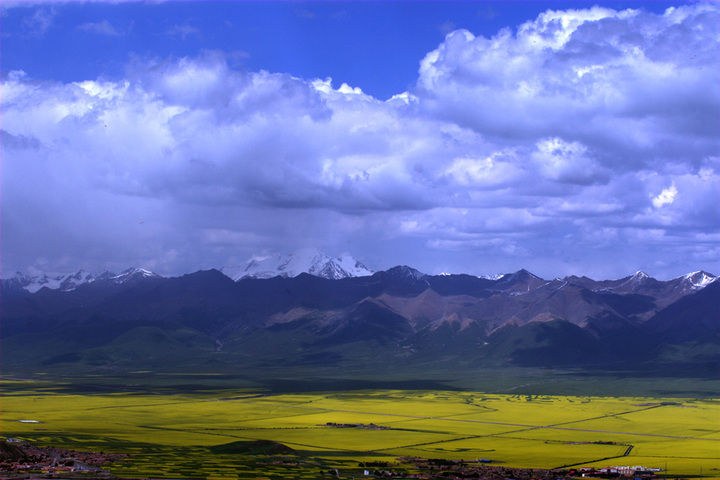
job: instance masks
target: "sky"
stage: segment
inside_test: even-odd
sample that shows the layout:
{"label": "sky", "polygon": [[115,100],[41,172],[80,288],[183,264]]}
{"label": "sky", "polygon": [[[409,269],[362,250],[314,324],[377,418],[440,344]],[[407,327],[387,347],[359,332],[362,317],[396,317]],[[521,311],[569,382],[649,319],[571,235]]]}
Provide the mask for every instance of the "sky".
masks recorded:
{"label": "sky", "polygon": [[5,2],[0,3],[0,246],[3,278],[17,271],[71,272],[81,268],[96,272],[142,266],[166,275],[240,265],[253,257],[313,247],[333,255],[350,253],[374,270],[405,263],[427,273],[496,274],[525,268],[546,278],[574,274],[616,279],[640,270],[663,280],[700,269],[720,274],[720,3],[712,2],[172,2]]}

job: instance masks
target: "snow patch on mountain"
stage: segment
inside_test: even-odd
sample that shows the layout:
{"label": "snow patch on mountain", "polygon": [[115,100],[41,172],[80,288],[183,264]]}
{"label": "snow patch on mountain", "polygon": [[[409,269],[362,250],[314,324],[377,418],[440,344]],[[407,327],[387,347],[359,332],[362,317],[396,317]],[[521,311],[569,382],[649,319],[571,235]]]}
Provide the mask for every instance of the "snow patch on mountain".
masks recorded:
{"label": "snow patch on mountain", "polygon": [[502,273],[504,274],[492,274],[480,275],[478,278],[490,280],[494,281],[502,279],[506,274]]}
{"label": "snow patch on mountain", "polygon": [[52,273],[32,273],[16,272],[15,276],[8,279],[9,283],[14,287],[23,289],[31,293],[34,293],[45,287],[52,289],[59,289],[63,291],[72,291],[80,285],[94,281],[95,279],[94,275],[83,270],[76,271],[78,272],[68,274]]}
{"label": "snow patch on mountain", "polygon": [[91,283],[97,281],[110,281],[117,284],[122,284],[132,279],[141,278],[160,278],[160,275],[145,269],[135,267],[126,270],[119,274],[112,273],[107,271],[99,275],[94,274],[81,269],[74,273],[32,273],[16,272],[15,276],[5,280],[10,285],[14,287],[23,289],[31,293],[35,293],[43,288],[64,291],[72,291],[82,285]]}
{"label": "snow patch on mountain", "polygon": [[693,290],[698,290],[703,288],[711,283],[715,282],[719,278],[703,271],[697,271],[686,274],[681,277],[683,283]]}
{"label": "snow patch on mountain", "polygon": [[636,271],[632,276],[628,277],[614,289],[625,288],[623,289],[633,288],[637,288],[641,286],[649,281],[655,280],[643,271]]}
{"label": "snow patch on mountain", "polygon": [[328,279],[338,279],[372,275],[372,271],[349,254],[344,254],[337,257],[332,257],[315,249],[302,249],[288,255],[276,255],[251,258],[241,270],[230,268],[222,268],[223,273],[238,281],[243,278],[272,278],[277,276],[286,277],[294,277],[302,273],[306,273]]}
{"label": "snow patch on mountain", "polygon": [[124,271],[117,275],[111,274],[108,279],[113,282],[119,284],[125,283],[131,280],[137,279],[154,278],[161,278],[161,276],[149,270],[143,268],[133,267]]}

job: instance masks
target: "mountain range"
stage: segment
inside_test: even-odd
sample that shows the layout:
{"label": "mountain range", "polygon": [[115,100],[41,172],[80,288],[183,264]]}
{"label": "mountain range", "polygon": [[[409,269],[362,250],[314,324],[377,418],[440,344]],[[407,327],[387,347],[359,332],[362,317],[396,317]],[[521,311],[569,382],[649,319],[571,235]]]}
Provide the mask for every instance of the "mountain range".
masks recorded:
{"label": "mountain range", "polygon": [[[445,368],[452,371],[500,366],[567,367],[677,371],[683,374],[717,376],[720,357],[720,282],[708,272],[695,272],[667,281],[658,281],[641,272],[616,280],[599,280],[575,276],[547,280],[523,270],[490,279],[469,275],[427,275],[405,265],[373,273],[353,262],[340,261],[344,274],[322,268],[292,276],[302,264],[296,260],[278,263],[275,259],[261,267],[253,264],[234,280],[218,270],[207,270],[168,279],[142,269],[130,269],[118,275],[90,276],[82,272],[67,277],[32,280],[17,277],[2,281],[2,364],[5,369],[32,367],[91,370],[219,368],[249,370],[298,366],[347,369],[366,368]],[[328,264],[327,258],[308,265]],[[264,278],[278,270],[285,274]]]}
{"label": "mountain range", "polygon": [[68,292],[74,290],[80,286],[97,281],[105,281],[117,284],[121,284],[139,278],[160,278],[161,276],[146,269],[134,267],[126,270],[118,274],[106,271],[98,275],[93,274],[81,269],[74,273],[64,274],[54,274],[40,273],[30,274],[19,272],[14,276],[10,278],[2,280],[4,288],[8,290],[16,290],[21,289],[31,293],[35,293],[43,288]]}
{"label": "mountain range", "polygon": [[[369,276],[375,272],[349,254],[333,257],[313,248],[307,248],[285,255],[276,255],[255,256],[240,266],[225,266],[218,269],[223,274],[236,281],[249,278],[266,279],[277,277],[292,278],[304,273],[327,279],[336,280],[345,278]],[[107,271],[97,274],[90,273],[82,269],[72,273],[57,274],[16,272],[14,276],[2,280],[6,289],[23,289],[33,294],[43,288],[65,291],[75,290],[78,286],[94,282],[108,280],[120,284],[139,277],[148,278],[162,276],[145,268],[132,267],[118,274]],[[703,287],[716,280],[715,276],[703,271],[697,271],[675,278],[669,282],[659,282],[641,271],[637,271],[634,275],[616,280],[595,281],[586,277],[569,276],[555,281],[569,281],[582,283],[591,289],[624,292],[632,292],[636,285],[642,285],[646,288],[665,288],[670,283],[685,293]],[[534,287],[548,282],[522,270],[511,274],[484,276],[478,278],[489,280],[502,280],[507,283],[516,275],[530,274],[534,279]],[[414,269],[411,269],[418,278],[426,275]]]}
{"label": "mountain range", "polygon": [[[226,266],[219,269],[223,274],[235,280],[250,278],[294,277],[302,273],[306,273],[328,279],[337,279],[372,275],[373,272],[349,254],[332,257],[316,249],[308,248],[299,250],[287,255],[277,255],[255,256],[241,266]],[[107,271],[97,274],[90,273],[82,269],[72,273],[33,273],[17,272],[11,277],[3,279],[5,286],[14,289],[21,288],[33,294],[43,288],[65,291],[71,291],[84,284],[88,284],[97,281],[111,280],[115,283],[122,283],[137,277],[160,277],[160,275],[144,268],[132,267],[118,274]]]}

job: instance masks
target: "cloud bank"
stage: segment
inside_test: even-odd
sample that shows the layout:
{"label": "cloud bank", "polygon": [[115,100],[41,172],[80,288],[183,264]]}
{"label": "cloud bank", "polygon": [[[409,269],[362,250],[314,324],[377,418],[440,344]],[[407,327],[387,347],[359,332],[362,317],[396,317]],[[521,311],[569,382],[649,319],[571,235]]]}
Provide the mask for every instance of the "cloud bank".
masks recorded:
{"label": "cloud bank", "polygon": [[[35,80],[16,70],[2,80],[2,215],[4,271],[32,266],[60,270],[82,266],[93,269],[142,264],[168,274],[235,263],[267,250],[289,251],[309,244],[335,252],[350,251],[378,269],[405,262],[432,272],[442,269],[483,273],[526,267],[543,274],[588,273],[604,276],[621,275],[640,267],[663,277],[699,267],[711,269],[720,257],[720,138],[716,133],[720,115],[720,10],[716,4],[704,3],[667,10],[663,15],[599,8],[545,12],[533,21],[487,38],[457,29],[421,61],[415,87],[384,102],[362,92],[362,86],[334,85],[331,79],[301,79],[282,73],[240,71],[230,67],[222,51],[193,58],[133,60],[124,78],[65,83]],[[109,35],[108,24],[87,24],[87,28]]]}

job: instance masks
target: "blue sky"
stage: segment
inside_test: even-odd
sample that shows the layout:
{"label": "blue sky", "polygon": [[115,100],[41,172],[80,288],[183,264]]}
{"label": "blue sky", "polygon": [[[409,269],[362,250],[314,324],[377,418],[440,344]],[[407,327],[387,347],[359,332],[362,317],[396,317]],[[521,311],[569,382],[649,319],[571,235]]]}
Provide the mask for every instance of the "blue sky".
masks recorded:
{"label": "blue sky", "polygon": [[310,246],[335,254],[350,252],[376,270],[404,262],[432,274],[444,271],[488,274],[525,268],[547,277],[574,273],[616,278],[640,269],[663,278],[703,268],[717,274],[720,255],[720,151],[719,12],[717,3],[626,2],[537,2],[3,2],[2,7],[2,275],[17,270],[120,269],[137,264],[170,274],[243,263],[252,256],[287,252]]}
{"label": "blue sky", "polygon": [[[332,77],[336,82],[357,86],[377,98],[384,99],[411,88],[416,79],[419,61],[440,43],[451,30],[463,27],[476,34],[490,36],[503,28],[512,28],[548,9],[565,9],[594,5],[589,2],[558,2],[518,1],[505,5],[493,2],[198,2],[180,2],[77,3],[39,5],[34,3],[25,8],[12,8],[4,11],[2,65],[3,72],[21,69],[34,78],[64,81],[78,81],[100,77],[121,78],[129,58],[196,56],[207,50],[223,51],[231,55],[235,66],[242,69],[289,73],[306,79]],[[605,2],[606,6],[617,9],[641,7],[648,11],[663,12],[672,2]]]}

